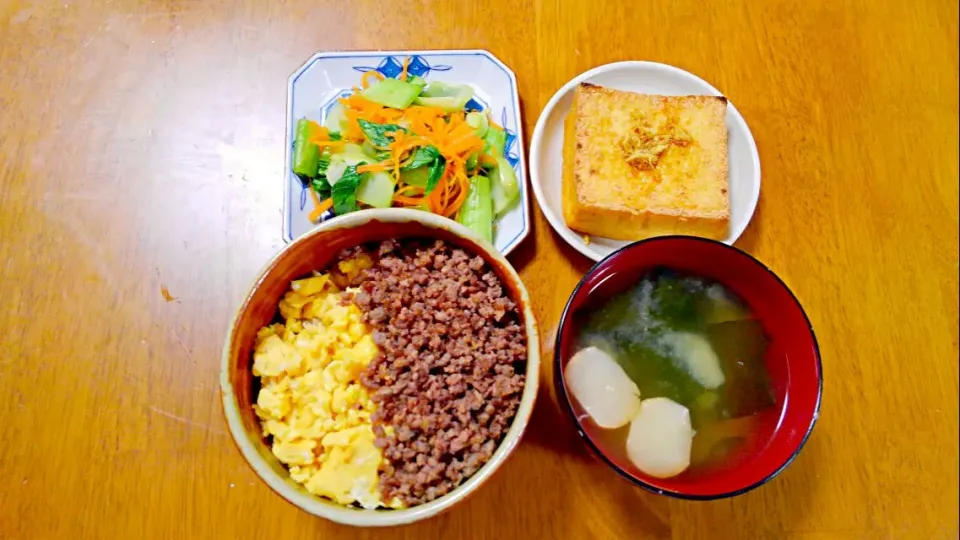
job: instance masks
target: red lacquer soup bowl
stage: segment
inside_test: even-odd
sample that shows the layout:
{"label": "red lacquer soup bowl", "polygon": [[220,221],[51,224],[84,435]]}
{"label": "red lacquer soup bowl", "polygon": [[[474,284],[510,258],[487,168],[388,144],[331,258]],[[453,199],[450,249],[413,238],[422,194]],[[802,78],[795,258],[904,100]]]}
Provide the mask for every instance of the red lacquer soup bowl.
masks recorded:
{"label": "red lacquer soup bowl", "polygon": [[[686,236],[668,236],[636,242],[610,255],[595,265],[580,282],[571,296],[562,315],[555,346],[554,381],[559,402],[592,452],[627,480],[649,491],[685,499],[706,500],[734,496],[758,487],[776,476],[796,457],[810,435],[819,413],[822,390],[822,370],[817,342],[809,321],[798,301],[781,279],[763,264],[744,252],[716,241]],[[669,478],[656,478],[645,474],[630,462],[625,452],[611,448],[611,443],[598,435],[598,429],[570,397],[563,376],[565,366],[575,352],[579,314],[610,296],[627,290],[641,280],[647,272],[657,268],[665,268],[717,282],[739,296],[749,307],[770,339],[764,360],[774,399],[774,406],[756,415],[755,434],[736,456],[720,466],[694,474],[685,473]]]}

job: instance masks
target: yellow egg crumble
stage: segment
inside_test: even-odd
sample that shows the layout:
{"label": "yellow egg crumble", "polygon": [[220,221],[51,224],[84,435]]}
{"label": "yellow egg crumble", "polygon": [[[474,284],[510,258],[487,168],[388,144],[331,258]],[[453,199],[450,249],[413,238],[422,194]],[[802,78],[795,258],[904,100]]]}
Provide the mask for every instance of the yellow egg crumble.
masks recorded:
{"label": "yellow egg crumble", "polygon": [[[335,275],[324,274],[291,282],[290,289],[279,302],[279,311],[285,322],[265,326],[258,332],[253,362],[253,374],[260,377],[261,387],[254,410],[261,420],[264,436],[272,436],[272,453],[289,468],[291,478],[311,493],[346,505],[357,503],[365,508],[402,507],[400,500],[382,501],[378,484],[378,470],[383,454],[374,444],[375,439],[370,418],[375,408],[366,388],[359,383],[360,375],[378,352],[360,311],[355,305],[342,305],[339,287],[334,282]],[[358,264],[366,265],[369,260],[340,262],[339,271],[348,275],[359,270]]]}

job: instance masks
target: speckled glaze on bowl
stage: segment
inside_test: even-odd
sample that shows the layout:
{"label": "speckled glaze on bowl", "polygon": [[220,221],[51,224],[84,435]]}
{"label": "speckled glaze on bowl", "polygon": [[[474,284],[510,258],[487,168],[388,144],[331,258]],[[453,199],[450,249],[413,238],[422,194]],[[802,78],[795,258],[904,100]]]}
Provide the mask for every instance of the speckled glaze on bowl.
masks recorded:
{"label": "speckled glaze on bowl", "polygon": [[[427,212],[405,209],[371,209],[348,214],[325,222],[286,246],[263,269],[231,323],[222,353],[221,384],[222,403],[229,430],[243,456],[260,478],[279,495],[308,513],[340,523],[355,526],[386,526],[412,523],[441,513],[467,497],[491,477],[517,446],[528,423],[537,394],[540,356],[538,332],[527,291],[510,263],[490,244],[476,237],[465,227],[456,222]],[[260,424],[253,411],[252,353],[257,330],[274,319],[279,299],[289,286],[289,282],[314,270],[325,269],[341,249],[369,242],[408,237],[437,238],[481,256],[495,271],[521,311],[528,341],[528,354],[525,387],[518,410],[509,430],[491,458],[481,469],[450,493],[428,503],[402,510],[369,510],[347,507],[313,496],[290,478],[288,471],[273,455],[261,434]]]}

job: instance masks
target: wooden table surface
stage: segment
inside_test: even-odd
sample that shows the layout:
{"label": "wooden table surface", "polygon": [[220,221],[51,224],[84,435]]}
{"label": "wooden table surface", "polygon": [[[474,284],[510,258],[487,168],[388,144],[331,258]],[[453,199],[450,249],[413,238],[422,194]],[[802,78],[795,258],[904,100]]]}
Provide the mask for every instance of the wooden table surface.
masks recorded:
{"label": "wooden table surface", "polygon": [[[0,522],[0,539],[210,538],[493,539],[531,538],[814,539],[958,538],[958,8],[951,1],[618,1],[474,0],[456,3],[389,0],[264,2],[252,0],[61,2],[0,2]],[[773,483],[734,499],[703,503],[673,500],[635,490],[588,456],[548,395],[542,395],[521,448],[477,495],[448,513],[413,527],[359,531],[310,517],[273,494],[248,468],[226,432],[218,396],[219,354],[229,319],[261,265],[280,248],[286,77],[317,49],[486,48],[517,72],[528,140],[541,108],[563,83],[584,70],[612,61],[641,58],[673,64],[699,74],[726,94],[748,120],[760,150],[764,178],[760,204],[739,245],[775,269],[803,302],[820,340],[825,381],[821,419],[800,457]],[[551,337],[565,299],[590,262],[564,245],[535,207],[534,233],[511,257],[530,290],[543,335]]]}

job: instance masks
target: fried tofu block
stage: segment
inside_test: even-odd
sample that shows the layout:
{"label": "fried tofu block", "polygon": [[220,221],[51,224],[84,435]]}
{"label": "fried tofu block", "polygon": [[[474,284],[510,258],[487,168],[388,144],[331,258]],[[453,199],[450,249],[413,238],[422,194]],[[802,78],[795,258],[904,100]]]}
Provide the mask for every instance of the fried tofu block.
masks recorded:
{"label": "fried tofu block", "polygon": [[728,190],[727,129],[725,125],[726,98],[713,96],[657,96],[621,91],[584,83],[575,90],[574,101],[565,121],[563,196],[563,214],[569,227],[582,233],[621,240],[634,240],[670,234],[687,234],[719,239],[727,235],[730,210]]}

